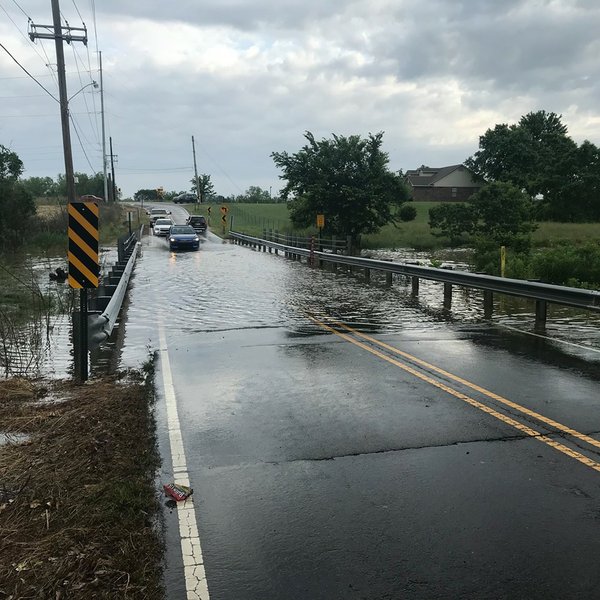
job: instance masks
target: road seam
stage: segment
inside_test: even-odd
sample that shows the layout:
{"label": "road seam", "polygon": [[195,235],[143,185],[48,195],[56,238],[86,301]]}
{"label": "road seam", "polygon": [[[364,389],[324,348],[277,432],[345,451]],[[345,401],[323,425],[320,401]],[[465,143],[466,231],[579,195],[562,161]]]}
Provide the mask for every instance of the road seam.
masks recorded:
{"label": "road seam", "polygon": [[[209,594],[193,499],[191,495],[187,500],[177,503],[177,512],[179,525],[181,549],[184,566],[185,583],[187,600],[209,600]],[[189,474],[187,466],[174,386],[173,382],[166,338],[163,323],[159,321],[159,338],[161,354],[161,369],[167,413],[167,423],[174,477],[174,482],[181,485],[190,486]]]}

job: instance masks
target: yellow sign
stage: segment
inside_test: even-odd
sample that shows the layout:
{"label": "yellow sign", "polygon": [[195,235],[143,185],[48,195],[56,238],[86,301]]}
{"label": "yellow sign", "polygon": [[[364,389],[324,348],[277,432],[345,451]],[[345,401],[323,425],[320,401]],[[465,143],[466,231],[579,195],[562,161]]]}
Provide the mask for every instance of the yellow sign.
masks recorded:
{"label": "yellow sign", "polygon": [[317,228],[321,229],[324,228],[325,222],[325,218],[324,214],[317,214]]}
{"label": "yellow sign", "polygon": [[99,281],[99,266],[98,247],[99,243],[98,218],[99,214],[97,202],[69,202],[68,207],[68,260],[69,264],[68,279],[70,287],[75,289],[88,288],[97,288]]}
{"label": "yellow sign", "polygon": [[228,207],[226,206],[221,206],[220,209],[224,216],[225,215],[228,213]]}

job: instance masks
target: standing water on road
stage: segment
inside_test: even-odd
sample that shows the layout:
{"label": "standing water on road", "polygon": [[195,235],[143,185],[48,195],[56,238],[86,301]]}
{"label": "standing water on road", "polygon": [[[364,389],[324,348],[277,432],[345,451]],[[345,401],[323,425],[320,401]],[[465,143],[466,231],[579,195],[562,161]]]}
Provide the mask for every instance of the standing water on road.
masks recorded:
{"label": "standing water on road", "polygon": [[143,243],[143,255],[137,265],[132,285],[122,360],[125,366],[138,366],[157,345],[157,324],[160,320],[168,330],[183,340],[184,336],[238,329],[285,328],[293,335],[320,334],[324,332],[307,318],[307,313],[334,317],[363,330],[381,334],[412,331],[427,335],[443,332],[456,335],[476,329],[487,335],[515,337],[519,343],[546,343],[557,350],[593,361],[600,361],[600,315],[556,306],[549,306],[547,329],[543,335],[534,331],[534,304],[515,298],[496,296],[492,321],[483,320],[483,295],[477,290],[455,288],[451,309],[444,307],[442,284],[422,280],[418,298],[411,297],[410,283],[398,276],[391,289],[384,286],[384,276],[373,275],[371,284],[366,284],[359,275],[318,269],[277,256],[226,243],[209,233],[198,252],[171,253],[164,238],[146,237]]}

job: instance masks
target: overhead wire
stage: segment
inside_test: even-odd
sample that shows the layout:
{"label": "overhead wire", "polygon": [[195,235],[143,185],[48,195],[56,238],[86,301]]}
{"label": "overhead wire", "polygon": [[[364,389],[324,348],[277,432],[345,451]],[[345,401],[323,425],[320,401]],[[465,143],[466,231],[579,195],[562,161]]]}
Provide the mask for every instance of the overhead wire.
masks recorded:
{"label": "overhead wire", "polygon": [[[48,69],[53,78],[58,88],[58,80],[56,75],[52,69],[51,66],[50,60],[40,39],[40,46],[46,58],[44,59],[37,49],[36,45],[21,29],[13,19],[3,5],[0,5],[0,9],[4,12],[20,34],[26,41],[28,46],[32,48]],[[12,0],[15,4],[28,19],[28,23],[32,22],[31,18],[15,0]]]}
{"label": "overhead wire", "polygon": [[[99,141],[99,134],[98,129],[94,130],[94,125],[91,118],[91,115],[85,92],[82,93],[84,102],[88,116],[89,121],[92,132],[96,137],[96,141]],[[79,59],[74,44],[71,44],[72,49],[78,74],[79,81],[82,89],[89,84],[84,84],[79,67]],[[95,83],[92,79],[90,83]]]}
{"label": "overhead wire", "polygon": [[22,65],[20,63],[4,45],[0,42],[0,46],[12,59],[29,77],[51,97],[57,102],[59,102],[58,98],[57,98],[44,86]]}
{"label": "overhead wire", "polygon": [[81,139],[79,132],[75,123],[75,121],[72,115],[69,115],[72,124],[82,150],[88,164],[94,175],[98,174],[97,173],[91,163],[84,146]]}

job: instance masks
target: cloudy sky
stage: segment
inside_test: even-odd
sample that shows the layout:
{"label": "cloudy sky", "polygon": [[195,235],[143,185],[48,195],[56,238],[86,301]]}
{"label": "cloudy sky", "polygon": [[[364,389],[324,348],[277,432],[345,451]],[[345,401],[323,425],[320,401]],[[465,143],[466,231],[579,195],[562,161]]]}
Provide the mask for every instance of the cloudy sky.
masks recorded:
{"label": "cloudy sky", "polygon": [[[218,194],[240,194],[252,184],[276,192],[283,186],[269,153],[284,150],[294,152],[302,146],[306,129],[321,137],[385,131],[384,144],[393,170],[460,163],[477,149],[478,136],[498,122],[516,122],[521,115],[541,108],[562,114],[572,136],[579,142],[586,138],[600,145],[600,2],[596,0],[210,0],[98,0],[61,0],[61,12],[71,26],[88,25],[90,40],[87,50],[81,43],[65,46],[70,97],[98,76],[97,48],[103,53],[106,131],[113,139],[117,182],[128,197],[141,187],[187,190],[193,171],[191,136],[195,135],[199,173],[210,173]],[[0,49],[0,143],[16,151],[25,164],[26,176],[56,175],[64,169],[58,104],[40,88]],[[37,24],[51,24],[51,0],[0,0],[0,41],[52,94],[57,95],[54,42],[32,43],[27,39],[27,15]],[[99,92],[89,85],[70,102],[81,144],[72,131],[75,170],[89,172],[102,170]]]}

